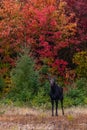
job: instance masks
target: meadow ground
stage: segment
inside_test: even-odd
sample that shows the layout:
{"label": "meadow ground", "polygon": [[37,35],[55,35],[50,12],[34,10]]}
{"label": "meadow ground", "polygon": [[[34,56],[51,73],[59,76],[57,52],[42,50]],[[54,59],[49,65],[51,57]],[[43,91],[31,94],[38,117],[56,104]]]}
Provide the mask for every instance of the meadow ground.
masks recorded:
{"label": "meadow ground", "polygon": [[31,108],[25,107],[20,108],[18,107],[10,106],[4,105],[6,106],[0,106],[0,130],[87,130],[87,108],[73,108],[65,109],[65,115],[63,116],[62,117],[61,110],[59,110],[59,116],[57,117],[54,116],[53,118],[51,115],[51,110],[44,110]]}

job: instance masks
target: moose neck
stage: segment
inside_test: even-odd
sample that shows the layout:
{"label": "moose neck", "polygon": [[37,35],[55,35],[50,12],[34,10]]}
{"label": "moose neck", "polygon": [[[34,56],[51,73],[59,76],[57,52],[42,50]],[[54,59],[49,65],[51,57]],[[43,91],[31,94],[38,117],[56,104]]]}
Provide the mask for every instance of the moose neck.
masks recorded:
{"label": "moose neck", "polygon": [[55,84],[51,85],[51,91],[53,92],[57,91],[55,89],[56,84],[54,83]]}

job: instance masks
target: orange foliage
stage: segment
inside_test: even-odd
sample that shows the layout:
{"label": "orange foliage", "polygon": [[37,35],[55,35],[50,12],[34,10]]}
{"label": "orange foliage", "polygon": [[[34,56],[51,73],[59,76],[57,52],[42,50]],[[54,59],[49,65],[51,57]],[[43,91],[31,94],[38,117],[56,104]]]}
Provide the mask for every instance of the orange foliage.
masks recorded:
{"label": "orange foliage", "polygon": [[[15,60],[12,59],[15,59],[15,56],[19,49],[18,50],[19,46],[19,42],[17,36],[18,38],[19,32],[21,29],[21,25],[20,6],[21,8],[20,4],[12,0],[3,0],[1,4],[0,13],[0,54],[1,58],[0,69],[1,69],[0,71],[4,73],[2,74],[4,74],[9,71],[9,68],[13,65],[14,65]],[[4,64],[9,64],[5,67],[4,68]]]}
{"label": "orange foliage", "polygon": [[17,57],[17,52],[18,54],[21,50],[21,46],[26,47],[30,49],[32,54],[36,59],[38,64],[42,65],[44,64],[48,66],[49,70],[53,73],[61,74],[63,77],[65,74],[65,69],[67,65],[67,61],[63,60],[64,55],[60,56],[63,58],[60,58],[59,53],[63,47],[64,48],[68,47],[72,43],[71,39],[75,36],[77,24],[75,20],[73,23],[72,19],[76,16],[75,15],[74,13],[69,13],[69,17],[66,13],[66,6],[67,8],[66,2],[62,1],[58,2],[55,0],[34,0],[24,3],[26,4],[21,4],[21,2],[10,0],[3,0],[1,5],[0,12],[1,16],[0,23],[0,40],[1,42],[0,51],[2,66],[0,69],[4,69],[3,63],[8,64],[7,66],[8,70],[15,64],[15,60]]}

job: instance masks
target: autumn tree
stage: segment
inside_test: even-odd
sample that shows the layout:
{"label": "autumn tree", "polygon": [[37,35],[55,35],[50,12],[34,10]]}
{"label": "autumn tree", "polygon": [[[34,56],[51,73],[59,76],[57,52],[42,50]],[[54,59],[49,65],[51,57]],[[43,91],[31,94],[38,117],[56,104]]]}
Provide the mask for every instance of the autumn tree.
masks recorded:
{"label": "autumn tree", "polygon": [[0,4],[0,74],[5,75],[9,72],[9,70],[13,65],[14,67],[15,59],[20,48],[20,42],[18,38],[19,36],[20,38],[22,28],[21,23],[21,19],[20,10],[21,6],[18,2],[11,0],[7,1],[9,0],[3,0]]}
{"label": "autumn tree", "polygon": [[75,13],[77,22],[77,32],[75,38],[77,46],[80,50],[86,50],[87,48],[87,0],[65,0],[67,3],[67,7],[68,11],[73,12]]}
{"label": "autumn tree", "polygon": [[[81,20],[79,19],[80,17],[73,9],[71,5],[75,5],[73,4],[69,4],[73,2],[68,3],[68,0],[66,2],[62,0],[58,1],[54,0],[27,0],[27,2],[21,1],[20,0],[16,1],[11,0],[9,1],[5,0],[1,2],[0,13],[0,39],[1,43],[0,46],[1,64],[0,71],[6,72],[15,64],[15,60],[17,57],[17,53],[21,52],[21,47],[25,48],[29,48],[31,51],[31,56],[32,56],[36,59],[37,63],[37,69],[39,69],[45,66],[49,69],[47,71],[53,74],[61,75],[64,76],[66,67],[68,64],[68,67],[72,67],[72,60],[73,54],[77,51],[78,51],[77,45],[81,45],[82,38],[84,38],[83,34],[87,34],[85,33],[87,32],[81,33],[81,30],[79,24]],[[84,31],[86,24],[85,25],[85,26],[82,30],[83,31]],[[82,34],[81,38],[80,34]]]}
{"label": "autumn tree", "polygon": [[[70,46],[71,43],[72,45],[72,42],[70,42],[70,39],[72,39],[76,33],[76,28],[77,24],[75,20],[73,23],[72,19],[76,16],[75,15],[74,13],[70,13],[69,16],[67,16],[65,11],[66,3],[61,1],[57,4],[58,3],[54,0],[54,1],[49,0],[45,1],[41,0],[43,1],[32,0],[30,3],[25,5],[23,9],[24,22],[24,26],[26,35],[26,46],[30,46],[31,47],[32,55],[37,58],[38,67],[39,65],[41,66],[46,65],[49,67],[49,71],[52,73],[60,74],[60,75],[64,76],[64,71],[68,62],[68,60],[66,60],[66,52],[65,48]],[[63,50],[64,49],[63,53],[60,53],[62,49]]]}
{"label": "autumn tree", "polygon": [[86,68],[84,67],[86,67],[86,63],[85,58],[86,58],[85,54],[87,49],[87,1],[85,0],[64,0],[67,2],[67,6],[66,11],[68,16],[69,15],[68,12],[71,12],[75,14],[75,19],[72,20],[75,20],[76,18],[77,24],[77,29],[76,27],[77,32],[73,39],[74,43],[75,43],[74,50],[76,54],[74,54],[74,55],[75,71],[77,76],[79,77],[83,76],[81,77],[85,77],[86,76],[85,72]]}

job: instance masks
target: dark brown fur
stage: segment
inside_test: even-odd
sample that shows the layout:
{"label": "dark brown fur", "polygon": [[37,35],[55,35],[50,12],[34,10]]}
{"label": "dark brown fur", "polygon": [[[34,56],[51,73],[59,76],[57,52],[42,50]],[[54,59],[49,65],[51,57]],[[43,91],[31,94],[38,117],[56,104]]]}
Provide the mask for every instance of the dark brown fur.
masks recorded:
{"label": "dark brown fur", "polygon": [[49,82],[50,80],[50,84],[51,88],[50,91],[50,95],[52,107],[52,116],[54,116],[54,104],[56,104],[56,116],[58,116],[58,101],[62,102],[61,103],[62,113],[64,116],[63,102],[63,88],[61,87],[56,84],[54,79],[50,79]]}

